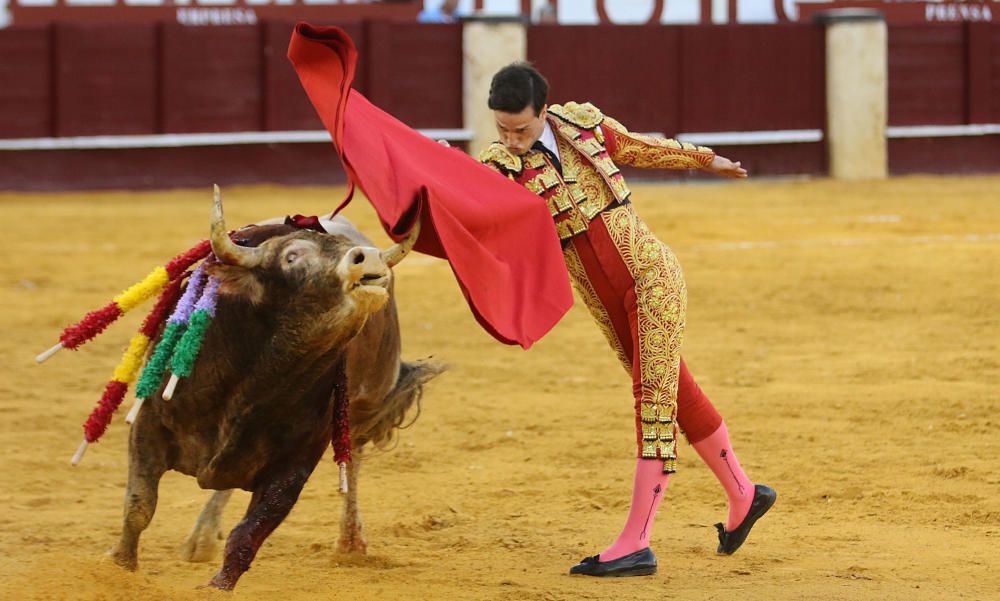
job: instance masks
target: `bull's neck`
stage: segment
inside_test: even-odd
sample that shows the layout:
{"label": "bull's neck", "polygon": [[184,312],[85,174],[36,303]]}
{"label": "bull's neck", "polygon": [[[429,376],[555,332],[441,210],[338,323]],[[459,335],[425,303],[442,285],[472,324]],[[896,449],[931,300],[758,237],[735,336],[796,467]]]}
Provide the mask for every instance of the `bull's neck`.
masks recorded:
{"label": "bull's neck", "polygon": [[220,302],[217,318],[206,339],[205,349],[214,360],[223,362],[229,367],[217,371],[216,376],[225,390],[242,383],[242,390],[253,391],[255,395],[287,397],[295,391],[309,389],[326,376],[345,350],[345,342],[329,339],[309,339],[309,328],[296,327],[293,320],[283,315],[241,302]]}

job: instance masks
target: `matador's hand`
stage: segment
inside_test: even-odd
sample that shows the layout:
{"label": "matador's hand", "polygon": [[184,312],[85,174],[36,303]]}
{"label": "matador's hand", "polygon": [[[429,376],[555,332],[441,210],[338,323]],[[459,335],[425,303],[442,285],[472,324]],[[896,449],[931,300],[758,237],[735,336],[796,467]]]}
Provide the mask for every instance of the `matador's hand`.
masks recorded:
{"label": "matador's hand", "polygon": [[719,175],[736,178],[744,178],[748,177],[747,169],[742,168],[740,162],[734,162],[720,155],[716,155],[705,170]]}

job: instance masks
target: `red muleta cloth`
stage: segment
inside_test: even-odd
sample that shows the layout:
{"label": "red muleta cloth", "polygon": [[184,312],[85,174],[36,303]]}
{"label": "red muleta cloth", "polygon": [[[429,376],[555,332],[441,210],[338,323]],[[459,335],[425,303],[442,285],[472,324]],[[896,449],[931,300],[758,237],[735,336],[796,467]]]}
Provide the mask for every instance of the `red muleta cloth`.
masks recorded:
{"label": "red muleta cloth", "polygon": [[338,27],[318,27],[299,22],[293,33],[287,53],[308,96],[329,132],[349,178],[350,191],[341,208],[349,201],[357,184],[373,204],[387,233],[397,242],[410,231],[419,215],[422,228],[415,250],[448,260],[477,321],[498,340],[526,348],[547,333],[572,306],[572,295],[560,245],[549,211],[542,199],[456,149],[440,145],[371,104],[365,97],[351,88],[358,53],[351,38]]}

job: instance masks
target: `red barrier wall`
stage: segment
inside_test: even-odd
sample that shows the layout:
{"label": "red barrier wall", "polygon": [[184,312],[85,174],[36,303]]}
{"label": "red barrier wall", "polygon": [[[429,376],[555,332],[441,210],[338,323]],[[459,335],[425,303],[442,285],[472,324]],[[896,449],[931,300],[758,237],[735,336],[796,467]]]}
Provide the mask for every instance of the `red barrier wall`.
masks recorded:
{"label": "red barrier wall", "polygon": [[[889,27],[889,126],[954,125],[1000,123],[1000,26],[986,23],[897,25]],[[921,173],[969,173],[1000,170],[1000,135],[889,139],[889,167],[892,174]]]}
{"label": "red barrier wall", "polygon": [[0,31],[0,75],[0,138],[53,136],[52,111],[50,103],[52,82],[51,75],[52,56],[51,51],[51,33],[48,27],[16,27]]}
{"label": "red barrier wall", "polygon": [[158,88],[157,67],[158,36],[155,24],[130,26],[77,24],[59,24],[54,27],[55,77],[54,93],[55,117],[55,132],[57,136],[76,136],[155,133],[157,129]]}
{"label": "red barrier wall", "polygon": [[188,27],[171,23],[162,25],[161,76],[162,129],[166,132],[206,132],[257,131],[263,128],[261,75],[263,71],[261,29],[256,26],[239,26],[214,28]]}
{"label": "red barrier wall", "polygon": [[528,57],[549,79],[552,101],[589,100],[636,131],[658,131],[662,133],[824,128],[825,96],[824,31],[819,26],[769,25],[732,27],[592,26],[569,27],[539,26],[528,29]]}
{"label": "red barrier wall", "polygon": [[[90,135],[319,129],[321,125],[285,56],[292,22],[270,21],[241,27],[185,27],[175,24],[57,25],[0,29],[0,139]],[[676,133],[825,128],[824,30],[814,25],[763,25],[755,26],[534,26],[527,30],[528,55],[550,79],[552,101],[589,100],[636,131]],[[895,25],[889,28],[889,123],[896,126],[1000,123],[1000,24]],[[294,150],[264,145],[250,148],[122,151],[0,152],[0,182],[43,182],[56,187],[90,187],[96,185],[145,187],[182,184],[181,172],[198,174],[202,160],[246,162],[232,171],[233,181],[309,182],[309,171],[324,163],[331,170],[313,174],[316,183],[340,173],[330,146],[319,144]],[[356,41],[361,56],[354,85],[381,107],[417,129],[462,127],[462,26],[379,21],[341,24]],[[890,172],[1000,170],[997,136],[890,140]],[[720,153],[742,160],[755,175],[826,173],[825,142],[718,147]],[[644,171],[635,175],[676,177],[684,175]],[[94,165],[113,159],[111,173]],[[290,164],[289,157],[310,168],[303,171]]]}
{"label": "red barrier wall", "polygon": [[555,103],[571,100],[592,102],[634,131],[674,133],[679,132],[681,99],[680,89],[680,32],[678,28],[651,26],[589,26],[569,27],[553,25],[529,27],[527,38],[527,56],[546,77],[550,85],[550,100]]}
{"label": "red barrier wall", "polygon": [[889,28],[889,125],[963,124],[967,122],[965,29],[963,24],[893,26]]}
{"label": "red barrier wall", "polygon": [[365,63],[367,97],[375,104],[412,127],[421,128],[461,128],[463,123],[462,112],[462,26],[457,24],[426,25],[385,21],[372,21],[367,23],[364,46],[360,47]]}
{"label": "red barrier wall", "polygon": [[983,123],[1000,120],[1000,100],[996,99],[1000,91],[1000,28],[978,23],[967,26],[967,35],[966,56],[969,64],[968,73],[969,82],[968,89],[969,110],[968,119],[974,123]]}
{"label": "red barrier wall", "polygon": [[975,103],[974,118],[979,122],[989,121],[995,123],[1000,122],[1000,25],[969,24],[970,38],[970,54],[975,53],[975,66],[972,72],[974,76],[973,89],[975,96]]}
{"label": "red barrier wall", "polygon": [[947,174],[996,172],[1000,171],[1000,136],[995,135],[987,136],[973,136],[929,138],[906,138],[889,140],[890,173],[894,175],[921,173]]}
{"label": "red barrier wall", "polygon": [[682,95],[681,131],[694,132],[801,129],[823,129],[825,124],[825,32],[820,26],[759,25],[734,27],[711,26],[682,28],[682,74],[679,90]]}
{"label": "red barrier wall", "polygon": [[[0,153],[0,188],[8,190],[151,189],[185,187],[207,189],[213,182],[225,187],[234,185],[270,182],[288,185],[320,185],[341,183],[346,179],[332,144],[312,144],[247,145],[98,150],[55,150]],[[340,198],[331,198],[329,210],[334,210]]]}
{"label": "red barrier wall", "polygon": [[[607,25],[570,27],[539,26],[528,29],[528,57],[549,80],[551,101],[590,101],[637,132],[660,132],[670,136],[680,133],[796,129],[825,129],[825,36],[822,27],[793,25],[676,27]],[[809,174],[825,172],[825,149],[822,143],[720,147],[716,150],[743,162],[756,174]],[[635,170],[632,177],[676,178],[682,175],[674,173]]]}
{"label": "red barrier wall", "polygon": [[[0,32],[0,138],[128,134],[317,129],[322,127],[285,55],[294,23],[278,21],[251,26],[187,27],[173,23],[151,24],[57,24],[47,27],[16,27]],[[423,25],[407,22],[341,23],[358,45],[361,56],[354,86],[377,104],[415,128],[460,128],[462,124],[462,29],[460,25]]]}

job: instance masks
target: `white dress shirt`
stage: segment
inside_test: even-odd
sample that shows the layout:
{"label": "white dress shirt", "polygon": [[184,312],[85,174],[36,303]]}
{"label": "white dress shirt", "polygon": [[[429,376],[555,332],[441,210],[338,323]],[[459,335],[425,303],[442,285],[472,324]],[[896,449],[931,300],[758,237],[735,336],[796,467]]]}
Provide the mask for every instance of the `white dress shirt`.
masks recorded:
{"label": "white dress shirt", "polygon": [[561,162],[561,158],[556,139],[550,123],[546,120],[544,124],[544,128],[541,136],[539,140],[543,145],[555,155],[557,159]]}
{"label": "white dress shirt", "polygon": [[[548,120],[546,120],[544,126],[543,132],[539,140],[547,149],[554,153],[557,159],[561,162],[561,157],[555,135]],[[597,126],[596,131],[601,131],[600,126]]]}

